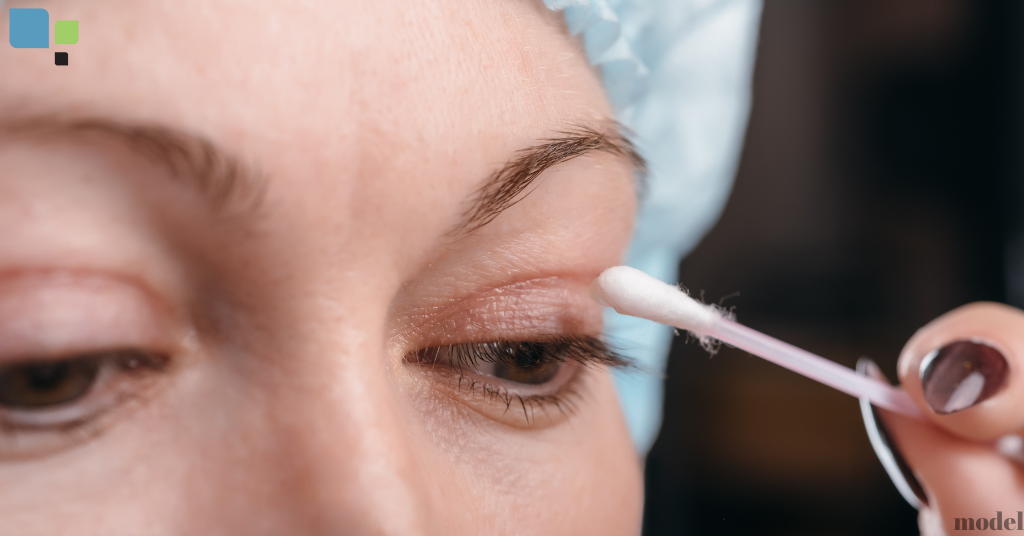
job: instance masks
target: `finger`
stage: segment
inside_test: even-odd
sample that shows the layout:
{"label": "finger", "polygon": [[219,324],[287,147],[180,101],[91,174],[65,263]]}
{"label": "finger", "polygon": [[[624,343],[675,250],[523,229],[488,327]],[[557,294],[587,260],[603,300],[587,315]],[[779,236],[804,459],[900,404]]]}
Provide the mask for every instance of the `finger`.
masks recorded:
{"label": "finger", "polygon": [[960,437],[976,441],[992,441],[1002,436],[1024,430],[1024,379],[1021,372],[1024,367],[1024,312],[1008,306],[992,303],[976,303],[959,308],[936,319],[918,331],[906,345],[899,360],[898,371],[902,386],[932,422]]}
{"label": "finger", "polygon": [[972,525],[977,530],[987,529],[996,530],[1019,530],[1018,512],[1024,504],[1024,471],[1019,463],[1001,454],[990,445],[958,437],[930,423],[883,410],[878,411],[894,445],[912,469],[927,495],[927,506],[921,509],[920,520],[923,534],[935,534],[939,532],[926,532],[926,525],[940,523],[946,534],[971,534],[964,530]]}
{"label": "finger", "polygon": [[[983,444],[959,438],[928,422],[909,418],[871,406],[867,399],[861,399],[862,412],[871,443],[884,467],[903,496],[919,510],[919,525],[922,536],[943,536],[954,533],[973,533],[979,530],[1024,530],[1023,512],[1016,510],[1024,496],[1024,467]],[[886,382],[886,378],[870,359],[862,357],[857,366],[858,372]]]}

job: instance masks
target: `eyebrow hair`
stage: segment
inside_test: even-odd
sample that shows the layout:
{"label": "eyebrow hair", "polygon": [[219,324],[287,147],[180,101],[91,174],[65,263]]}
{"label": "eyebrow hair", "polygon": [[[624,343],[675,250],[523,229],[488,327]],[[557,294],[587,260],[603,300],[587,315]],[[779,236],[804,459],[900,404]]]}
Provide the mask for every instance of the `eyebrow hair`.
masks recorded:
{"label": "eyebrow hair", "polygon": [[596,151],[600,151],[627,158],[633,166],[637,180],[641,183],[647,168],[645,161],[624,133],[629,132],[623,125],[613,121],[605,121],[600,128],[578,125],[557,133],[555,137],[542,140],[540,144],[518,151],[516,155],[490,176],[477,191],[470,206],[464,213],[461,221],[448,234],[452,236],[464,236],[474,232],[491,222],[502,212],[522,200],[526,195],[520,196],[545,170],[555,165]]}
{"label": "eyebrow hair", "polygon": [[[238,158],[203,136],[160,125],[126,123],[108,119],[92,118],[64,119],[51,116],[37,116],[0,122],[0,138],[24,134],[95,135],[121,143],[129,149],[166,169],[174,177],[203,194],[214,211],[225,212],[229,206],[253,211],[261,204],[265,190],[265,178]],[[461,221],[449,232],[449,236],[466,236],[487,225],[501,213],[523,199],[521,195],[538,177],[542,172],[555,165],[595,151],[604,152],[629,159],[640,182],[646,170],[646,163],[625,134],[628,130],[617,122],[605,121],[598,128],[580,125],[573,126],[538,144],[521,150],[498,170],[491,174],[475,194],[469,208],[463,213]]]}
{"label": "eyebrow hair", "polygon": [[266,182],[263,176],[250,166],[245,165],[242,160],[203,136],[160,125],[134,124],[99,118],[85,118],[67,119],[50,116],[37,116],[5,121],[0,125],[0,138],[30,135],[82,135],[95,136],[122,144],[132,152],[149,160],[164,169],[173,177],[202,194],[214,211],[218,213],[255,210],[262,202]]}

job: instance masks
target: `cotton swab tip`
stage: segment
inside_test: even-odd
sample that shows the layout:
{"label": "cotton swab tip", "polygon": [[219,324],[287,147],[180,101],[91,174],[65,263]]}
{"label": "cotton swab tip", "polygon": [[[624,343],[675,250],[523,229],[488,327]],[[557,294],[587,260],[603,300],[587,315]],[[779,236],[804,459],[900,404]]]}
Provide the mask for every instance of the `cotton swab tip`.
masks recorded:
{"label": "cotton swab tip", "polygon": [[636,269],[624,266],[618,266],[605,270],[590,286],[590,294],[596,302],[611,307],[621,314],[639,317],[690,331],[699,337],[703,343],[713,338],[761,357],[827,385],[857,397],[866,399],[879,406],[906,415],[920,418],[920,412],[906,393],[888,384],[860,375],[848,368],[731,321],[718,308],[697,302],[677,287],[667,284]]}
{"label": "cotton swab tip", "polygon": [[699,303],[677,287],[663,282],[639,270],[625,266],[617,266],[604,271],[590,286],[590,295],[598,303],[612,308],[621,314],[640,317],[690,331],[700,336],[704,335],[722,316],[718,310],[711,306]]}

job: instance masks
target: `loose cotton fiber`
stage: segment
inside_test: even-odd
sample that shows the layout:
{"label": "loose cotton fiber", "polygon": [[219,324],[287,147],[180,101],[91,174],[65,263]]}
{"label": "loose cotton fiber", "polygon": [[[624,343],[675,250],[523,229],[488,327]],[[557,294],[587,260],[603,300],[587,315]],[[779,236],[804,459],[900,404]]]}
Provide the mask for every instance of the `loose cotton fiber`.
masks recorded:
{"label": "loose cotton fiber", "polygon": [[692,298],[679,288],[656,279],[639,270],[626,266],[618,266],[606,270],[591,284],[590,291],[592,298],[600,304],[610,307],[622,314],[643,318],[689,331],[699,339],[702,345],[709,350],[713,348],[708,332],[714,324],[724,317],[726,313],[718,307],[701,303]]}
{"label": "loose cotton fiber", "polygon": [[639,317],[686,330],[694,334],[709,351],[713,349],[712,338],[756,355],[841,391],[869,401],[878,406],[909,416],[922,418],[922,414],[907,393],[895,387],[859,374],[848,368],[734,322],[730,316],[719,307],[700,303],[675,286],[670,285],[631,267],[620,266],[607,269],[590,285],[590,294],[596,302],[614,309],[621,314]]}

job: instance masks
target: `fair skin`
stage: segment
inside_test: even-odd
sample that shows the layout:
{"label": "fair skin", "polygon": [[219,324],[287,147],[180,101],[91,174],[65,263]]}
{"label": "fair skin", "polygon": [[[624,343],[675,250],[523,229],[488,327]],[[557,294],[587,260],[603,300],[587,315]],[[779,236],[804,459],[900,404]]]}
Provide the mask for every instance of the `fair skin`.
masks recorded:
{"label": "fair skin", "polygon": [[[541,383],[519,382],[530,369],[497,371],[487,363],[455,375],[449,362],[417,362],[417,351],[455,344],[599,336],[601,311],[587,296],[587,285],[603,269],[621,262],[635,210],[634,161],[607,144],[552,164],[485,226],[462,225],[490,177],[529,150],[583,131],[616,141],[600,81],[557,15],[534,3],[366,3],[139,2],[112,1],[83,3],[9,2],[5,7],[47,7],[52,19],[79,20],[81,36],[64,71],[52,66],[52,52],[0,47],[4,76],[0,82],[0,117],[5,117],[0,156],[0,364],[45,363],[123,349],[128,359],[102,358],[112,380],[64,406],[83,408],[79,420],[50,416],[48,428],[23,425],[52,409],[12,407],[50,394],[9,392],[0,451],[0,514],[5,530],[20,534],[632,534],[640,524],[641,474],[606,366],[568,362]],[[260,180],[226,203],[212,203],[194,165],[175,170],[138,140],[146,128],[198,136],[239,161]]]}
{"label": "fair skin", "polygon": [[[53,20],[79,20],[81,36],[66,67],[53,66],[52,50],[0,49],[0,373],[0,515],[4,531],[19,534],[445,534],[637,534],[641,515],[641,471],[626,430],[600,344],[601,310],[587,296],[587,284],[605,268],[621,263],[636,209],[635,160],[616,133],[601,82],[559,15],[531,2],[175,2],[109,1],[84,3],[8,2],[5,8],[45,7]],[[885,415],[896,440],[933,498],[931,512],[945,520],[962,505],[974,518],[1022,502],[1021,471],[978,441],[1021,428],[1018,373],[1003,393],[961,413],[920,423]],[[937,323],[912,340],[901,361],[901,380],[927,413],[913,371],[924,354],[954,337],[986,336],[1007,348],[1014,372],[1024,358],[1021,313],[981,305],[982,323]],[[502,359],[454,359],[490,349]]]}
{"label": "fair skin", "polygon": [[[885,422],[899,448],[921,483],[928,497],[928,506],[921,510],[919,518],[923,536],[936,536],[958,534],[989,534],[987,530],[956,530],[955,518],[996,518],[998,512],[1016,521],[1016,512],[1024,508],[1024,465],[998,450],[993,443],[1003,436],[1024,434],[1024,380],[1020,372],[1024,366],[1024,313],[1017,309],[995,303],[975,303],[957,309],[938,318],[917,332],[908,343],[901,354],[898,369],[900,383],[921,408],[926,418],[924,422],[885,412]],[[922,362],[931,351],[955,341],[980,339],[999,349],[1006,359],[1009,369],[1003,388],[993,396],[962,411],[950,414],[938,414],[930,409],[924,398],[920,370]]]}

